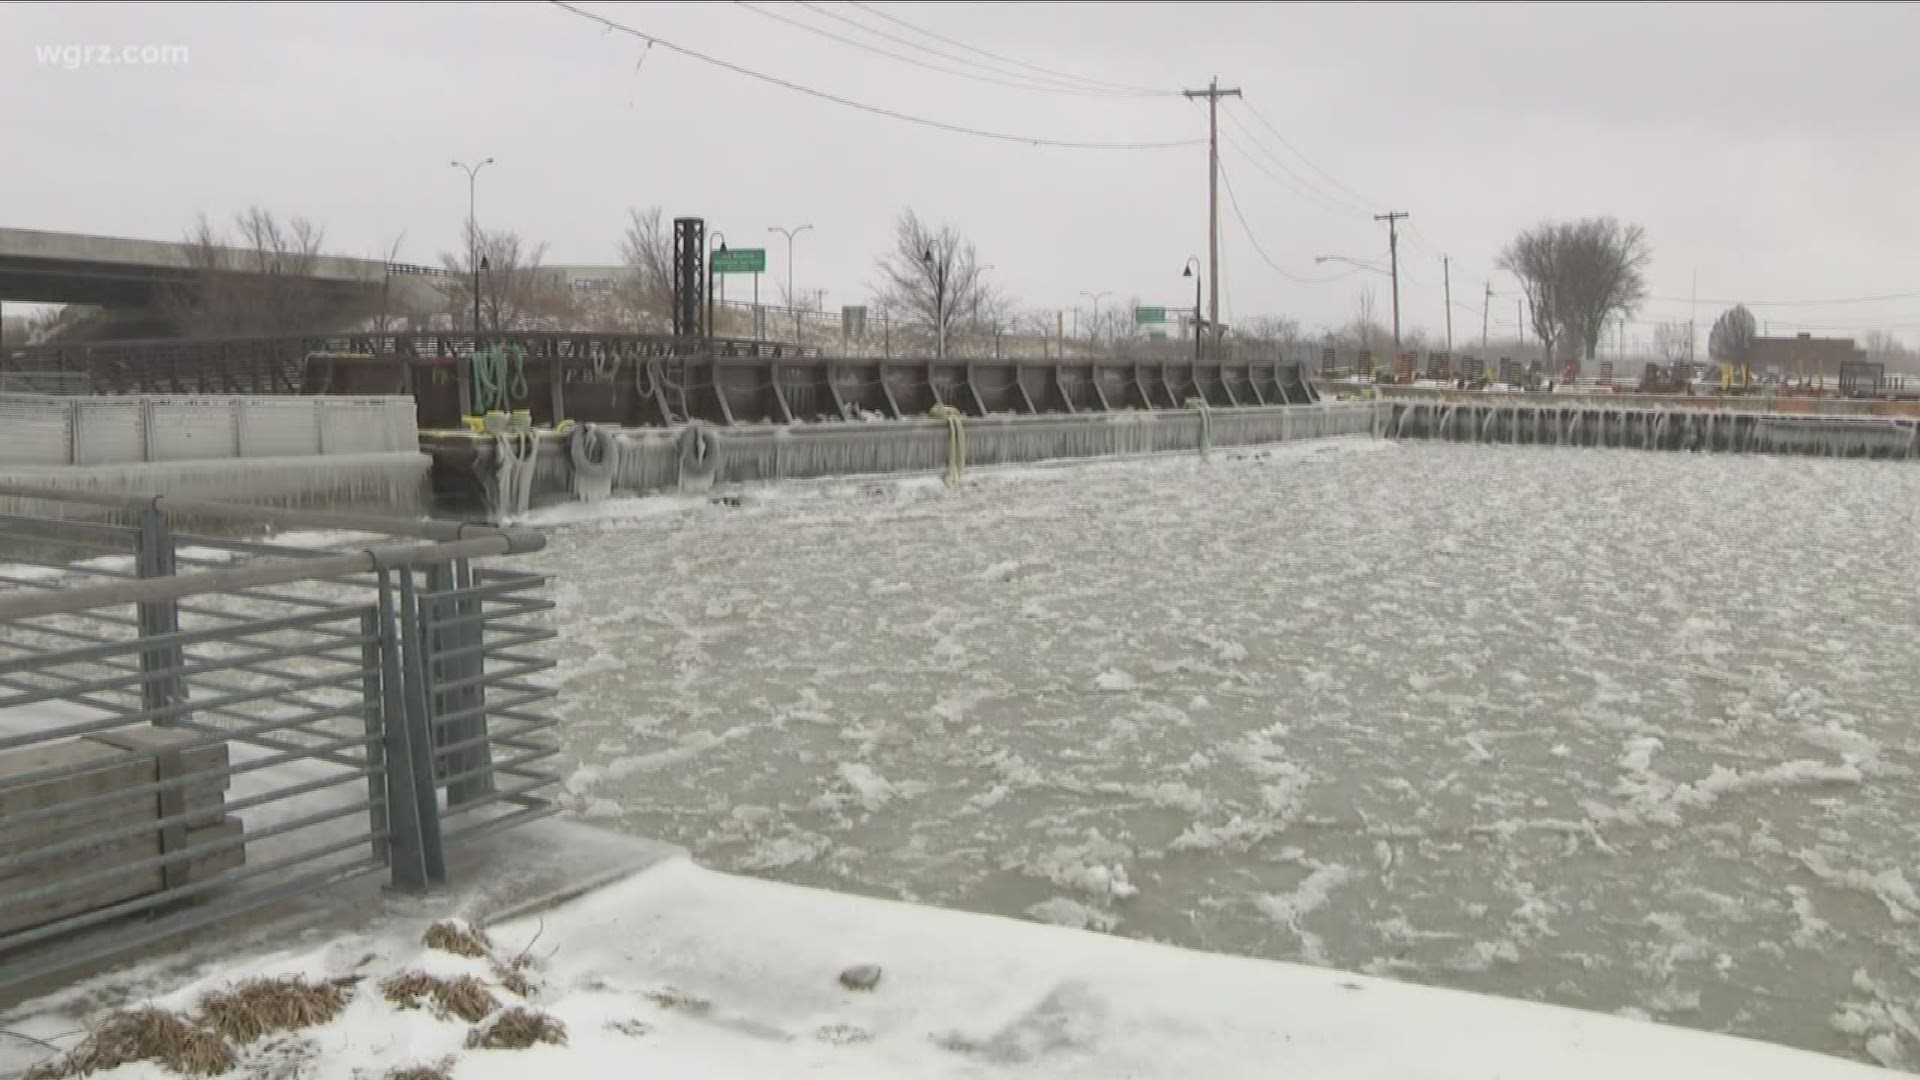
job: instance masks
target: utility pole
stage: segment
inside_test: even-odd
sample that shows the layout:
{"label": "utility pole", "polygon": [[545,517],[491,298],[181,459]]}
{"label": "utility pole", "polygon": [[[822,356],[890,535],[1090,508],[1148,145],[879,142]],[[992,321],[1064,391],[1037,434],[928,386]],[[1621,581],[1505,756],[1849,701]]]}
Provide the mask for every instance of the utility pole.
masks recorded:
{"label": "utility pole", "polygon": [[1394,342],[1397,355],[1401,344],[1401,331],[1397,265],[1397,221],[1409,216],[1407,212],[1392,211],[1373,217],[1377,221],[1385,220],[1389,225],[1394,329]]}
{"label": "utility pole", "polygon": [[1209,234],[1208,239],[1209,261],[1208,277],[1209,295],[1209,332],[1214,338],[1217,349],[1219,337],[1218,193],[1219,162],[1217,112],[1218,102],[1222,97],[1240,97],[1242,92],[1238,88],[1220,89],[1216,76],[1205,90],[1183,90],[1183,95],[1190,99],[1205,97],[1208,101],[1209,131]]}
{"label": "utility pole", "polygon": [[1689,332],[1687,359],[1689,367],[1688,380],[1693,378],[1692,366],[1695,361],[1695,348],[1694,343],[1697,332],[1696,322],[1697,308],[1697,270],[1693,272],[1690,299]]}
{"label": "utility pole", "polygon": [[1493,293],[1490,282],[1486,282],[1485,287],[1485,295],[1483,299],[1483,322],[1482,351],[1488,347],[1488,332],[1490,303]]}
{"label": "utility pole", "polygon": [[1453,340],[1450,289],[1450,256],[1442,255],[1444,291],[1446,314],[1447,352],[1450,358],[1453,351]]}

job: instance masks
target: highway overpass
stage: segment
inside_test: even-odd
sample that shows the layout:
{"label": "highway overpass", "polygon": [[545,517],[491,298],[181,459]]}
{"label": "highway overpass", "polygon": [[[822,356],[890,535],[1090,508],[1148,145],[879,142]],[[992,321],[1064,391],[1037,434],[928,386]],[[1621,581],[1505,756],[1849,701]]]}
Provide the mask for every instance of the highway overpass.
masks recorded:
{"label": "highway overpass", "polygon": [[[111,309],[152,309],[161,290],[193,281],[192,244],[12,228],[0,228],[0,301],[99,305]],[[311,278],[337,288],[341,299],[377,296],[384,284],[388,289],[390,310],[398,315],[425,314],[445,310],[448,301],[437,285],[445,273],[442,269],[338,256],[322,256],[317,258]],[[237,260],[244,252],[229,248]]]}

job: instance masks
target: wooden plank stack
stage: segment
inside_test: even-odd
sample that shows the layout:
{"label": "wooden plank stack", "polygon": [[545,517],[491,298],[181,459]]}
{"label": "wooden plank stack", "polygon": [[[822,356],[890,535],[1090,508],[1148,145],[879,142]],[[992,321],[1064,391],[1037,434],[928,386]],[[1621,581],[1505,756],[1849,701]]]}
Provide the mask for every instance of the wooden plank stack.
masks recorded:
{"label": "wooden plank stack", "polygon": [[[223,812],[229,777],[218,773],[230,763],[225,742],[183,751],[175,748],[201,736],[191,733],[147,726],[124,728],[0,753],[0,859],[96,836],[104,839],[26,866],[0,868],[0,935],[109,906],[171,887],[202,881],[244,864],[244,847],[239,844],[164,866],[105,878],[53,895],[19,903],[11,897],[201,845],[241,838],[242,821]],[[18,815],[175,777],[216,773],[165,791],[138,793],[21,824]],[[191,814],[185,822],[106,840],[107,835],[177,814]],[[75,774],[18,784],[8,779],[56,767],[86,766]]]}

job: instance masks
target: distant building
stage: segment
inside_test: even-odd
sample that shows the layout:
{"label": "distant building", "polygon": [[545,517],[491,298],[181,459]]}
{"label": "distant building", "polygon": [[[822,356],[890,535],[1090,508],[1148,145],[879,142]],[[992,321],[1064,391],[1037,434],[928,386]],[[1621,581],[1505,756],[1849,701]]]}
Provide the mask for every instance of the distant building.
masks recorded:
{"label": "distant building", "polygon": [[1866,353],[1850,338],[1819,338],[1803,333],[1793,337],[1758,337],[1754,339],[1750,367],[1754,372],[1776,371],[1784,378],[1798,380],[1823,378],[1833,380],[1840,374],[1842,365],[1866,361]]}

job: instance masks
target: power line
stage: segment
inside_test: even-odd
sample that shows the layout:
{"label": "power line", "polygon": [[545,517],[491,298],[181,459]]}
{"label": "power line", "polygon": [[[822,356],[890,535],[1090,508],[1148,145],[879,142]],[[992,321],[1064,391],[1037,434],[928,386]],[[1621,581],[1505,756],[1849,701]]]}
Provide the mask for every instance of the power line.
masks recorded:
{"label": "power line", "polygon": [[1229,197],[1229,203],[1252,247],[1274,272],[1291,281],[1301,284],[1323,284],[1339,280],[1362,271],[1360,267],[1326,278],[1317,279],[1300,277],[1282,268],[1270,257],[1254,235],[1237,201],[1237,196],[1225,168],[1221,166],[1220,177]]}
{"label": "power line", "polygon": [[[988,64],[923,44],[871,26],[806,0],[795,0],[797,5],[871,35],[950,61],[974,67],[999,75],[1022,79],[1064,92],[1117,96],[1176,96],[1178,91],[1138,89],[1116,86],[1065,74],[1058,74],[1010,60],[1000,61],[1015,68],[1025,66],[1041,73],[1037,76]],[[857,2],[854,6],[922,33],[928,33]]]}
{"label": "power line", "polygon": [[1355,209],[1366,212],[1379,203],[1362,195],[1316,164],[1283,135],[1251,102],[1245,102],[1246,109],[1286,148],[1310,168],[1324,177],[1335,187],[1353,200]]}
{"label": "power line", "polygon": [[766,83],[869,113],[950,132],[1003,141],[1058,148],[1101,150],[1138,150],[1184,148],[1204,144],[1203,139],[1155,142],[1113,143],[1072,141],[1010,134],[974,128],[918,116],[846,98],[770,75],[701,53],[577,7],[563,0],[547,0],[554,6],[600,25],[610,31],[617,31],[680,54]]}
{"label": "power line", "polygon": [[1256,140],[1252,132],[1243,125],[1228,111],[1227,116],[1229,123],[1265,152],[1267,159],[1288,172],[1288,176],[1301,181],[1296,183],[1277,174],[1239,142],[1230,136],[1226,136],[1226,141],[1243,155],[1252,165],[1285,188],[1308,201],[1316,201],[1319,208],[1341,215],[1358,215],[1346,205],[1332,199],[1315,188],[1303,186],[1305,179],[1286,167],[1280,160]]}
{"label": "power line", "polygon": [[[1114,96],[1115,92],[1090,89],[1072,88],[1035,83],[1030,77],[1021,77],[1021,81],[942,66],[853,39],[757,6],[744,0],[733,0],[735,6],[815,35],[910,65],[945,74],[991,84],[1041,92],[1089,96]],[[801,5],[828,17],[851,23],[843,17],[808,4]],[[858,23],[851,24],[862,29]]]}
{"label": "power line", "polygon": [[929,38],[999,62],[1029,69],[1038,73],[1107,89],[1144,94],[1164,94],[1177,92],[1104,82],[1046,68],[1002,56],[941,35],[896,17],[857,0],[851,0],[849,5]]}
{"label": "power line", "polygon": [[[1740,300],[1699,298],[1698,303],[1717,304],[1743,304],[1749,306],[1819,306],[1901,301],[1920,299],[1920,293],[1903,293],[1876,296],[1810,300]],[[1693,298],[1647,297],[1652,301],[1666,303],[1694,303]]]}

